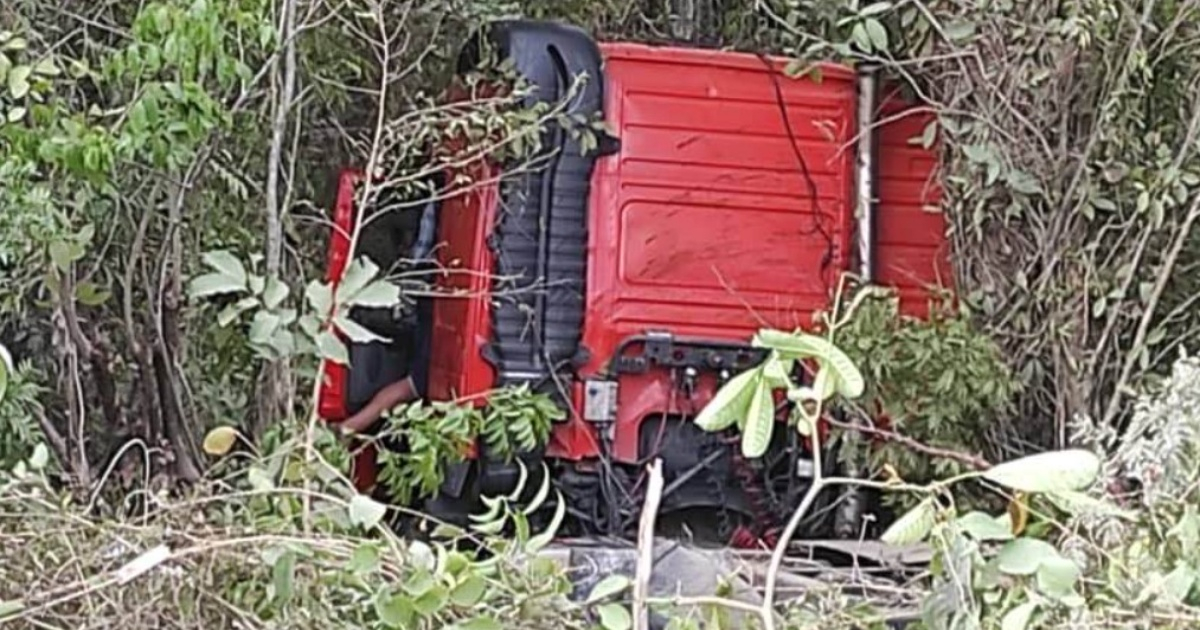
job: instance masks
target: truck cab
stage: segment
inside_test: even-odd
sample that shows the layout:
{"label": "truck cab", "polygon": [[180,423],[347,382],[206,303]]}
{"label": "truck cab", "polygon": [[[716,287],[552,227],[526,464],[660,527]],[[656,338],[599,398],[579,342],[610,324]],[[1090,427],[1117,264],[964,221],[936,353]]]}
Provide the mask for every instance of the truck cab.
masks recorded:
{"label": "truck cab", "polygon": [[[763,462],[744,462],[729,436],[705,433],[689,423],[725,380],[763,359],[747,342],[759,328],[810,328],[817,312],[828,308],[842,274],[867,271],[873,283],[895,289],[907,314],[925,314],[932,287],[944,287],[950,279],[935,152],[919,142],[930,117],[895,91],[872,83],[864,100],[862,70],[824,63],[793,79],[786,60],[742,53],[597,41],[579,29],[550,22],[517,21],[494,24],[483,36],[537,89],[533,98],[554,102],[580,75],[587,79],[569,101],[570,114],[603,119],[612,136],[588,145],[553,123],[544,130],[541,166],[428,204],[419,210],[438,265],[467,270],[438,279],[442,295],[425,301],[421,339],[428,344],[425,391],[431,400],[485,400],[488,390],[521,383],[554,396],[566,413],[544,450],[533,457],[550,462],[559,488],[590,530],[616,534],[633,522],[642,464],[661,457],[668,487],[662,511],[696,511],[759,524],[803,491],[804,445],[784,433]],[[336,423],[386,381],[405,352],[352,353],[350,366],[329,365],[320,403],[322,416]],[[441,497],[463,499],[504,491],[515,479],[515,467],[480,452],[464,473],[449,475]],[[333,220],[343,228],[354,222],[354,173],[345,174]],[[335,236],[330,247],[330,279],[338,278],[349,244]],[[370,455],[360,459],[356,474],[365,488],[374,475]],[[461,67],[471,67],[471,46]]]}

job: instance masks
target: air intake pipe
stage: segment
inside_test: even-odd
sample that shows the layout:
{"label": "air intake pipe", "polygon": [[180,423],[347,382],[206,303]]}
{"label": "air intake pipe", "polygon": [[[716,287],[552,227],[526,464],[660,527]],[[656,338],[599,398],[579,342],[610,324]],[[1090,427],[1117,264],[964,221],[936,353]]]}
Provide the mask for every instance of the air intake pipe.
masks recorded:
{"label": "air intake pipe", "polygon": [[875,281],[875,219],[876,144],[874,130],[874,116],[878,90],[879,65],[864,63],[858,66],[857,77],[857,122],[858,128],[856,148],[855,187],[857,233],[856,238],[859,279],[866,285]]}

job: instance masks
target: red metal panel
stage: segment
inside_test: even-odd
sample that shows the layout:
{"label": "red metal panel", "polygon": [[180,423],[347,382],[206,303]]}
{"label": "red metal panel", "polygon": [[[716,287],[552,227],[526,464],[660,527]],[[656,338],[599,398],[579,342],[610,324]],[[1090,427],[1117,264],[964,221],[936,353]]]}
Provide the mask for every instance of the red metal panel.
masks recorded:
{"label": "red metal panel", "polygon": [[[813,311],[826,307],[830,290],[849,253],[853,151],[848,148],[855,130],[854,77],[843,68],[825,68],[823,81],[791,80],[782,74],[782,62],[740,54],[616,44],[606,46],[607,119],[621,140],[620,153],[602,160],[593,181],[588,290],[589,307],[584,340],[594,359],[590,371],[600,370],[623,338],[658,328],[678,335],[720,340],[746,340],[763,325],[787,328],[811,325]],[[643,417],[669,411],[685,413],[700,409],[711,394],[711,386],[701,388],[693,399],[668,401],[666,374],[622,378],[613,456],[619,461],[636,461],[638,427]],[[803,155],[808,177],[796,155]]]}
{"label": "red metal panel", "polygon": [[[437,237],[437,258],[443,273],[438,284],[443,293],[433,303],[433,336],[431,350],[428,393],[433,400],[451,400],[478,395],[490,389],[494,380],[494,370],[483,358],[482,351],[488,340],[490,316],[489,290],[493,260],[486,241],[495,219],[497,193],[493,173],[479,163],[465,173],[465,181],[472,182],[442,202],[439,214]],[[449,182],[457,174],[448,172]]]}
{"label": "red metal panel", "polygon": [[901,310],[906,315],[920,317],[927,316],[931,289],[953,289],[945,218],[941,211],[941,192],[936,145],[926,150],[920,141],[926,126],[935,119],[928,109],[907,104],[894,92],[884,96],[884,104],[878,116],[877,141],[878,166],[877,171],[876,265],[877,283],[895,288],[901,299]]}

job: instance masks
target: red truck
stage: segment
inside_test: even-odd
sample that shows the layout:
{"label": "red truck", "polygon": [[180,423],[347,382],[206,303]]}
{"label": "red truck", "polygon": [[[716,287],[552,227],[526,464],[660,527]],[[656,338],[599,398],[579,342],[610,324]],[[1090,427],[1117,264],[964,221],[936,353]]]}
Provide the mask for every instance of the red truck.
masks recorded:
{"label": "red truck", "polygon": [[[668,490],[662,512],[718,514],[723,536],[744,522],[761,526],[782,515],[804,488],[807,453],[791,432],[777,431],[777,443],[762,461],[744,462],[730,436],[707,434],[689,423],[724,380],[763,359],[748,343],[756,329],[811,327],[815,311],[827,309],[841,274],[851,271],[898,292],[905,313],[925,314],[932,285],[944,285],[949,277],[935,152],[920,140],[931,117],[880,83],[873,69],[825,65],[799,79],[787,76],[785,61],[741,53],[612,42],[598,44],[579,29],[551,23],[516,21],[493,24],[485,36],[538,89],[536,97],[553,102],[580,73],[590,78],[570,101],[573,115],[602,116],[615,137],[590,152],[561,129],[548,129],[545,166],[494,185],[474,188],[425,209],[440,261],[478,272],[445,276],[442,288],[463,290],[470,298],[434,299],[426,315],[428,398],[442,401],[482,395],[499,386],[525,384],[556,395],[567,413],[539,458],[548,463],[582,530],[622,534],[636,519],[642,464],[654,456],[662,457]],[[449,476],[438,501],[470,506],[481,494],[503,492],[514,482],[516,467],[481,454]],[[352,358],[349,368],[330,364],[320,404],[323,417],[337,422],[383,383]],[[353,174],[344,175],[334,221],[347,230],[355,218]],[[497,278],[515,278],[537,289],[491,300]],[[330,248],[330,278],[338,278],[348,242],[335,236]],[[374,480],[371,455],[359,460],[355,475],[365,488]]]}

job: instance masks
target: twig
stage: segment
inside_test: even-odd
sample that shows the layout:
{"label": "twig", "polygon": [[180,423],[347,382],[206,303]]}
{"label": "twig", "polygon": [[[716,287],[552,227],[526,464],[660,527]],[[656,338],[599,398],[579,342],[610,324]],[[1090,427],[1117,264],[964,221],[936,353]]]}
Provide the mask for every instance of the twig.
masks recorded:
{"label": "twig", "polygon": [[653,568],[653,551],[656,515],[662,498],[664,483],[661,459],[655,459],[648,467],[649,480],[640,520],[638,539],[638,556],[633,587],[633,630],[649,630],[649,618],[647,606],[647,600]]}
{"label": "twig", "polygon": [[878,437],[901,445],[914,451],[933,457],[957,461],[978,470],[984,470],[990,468],[992,464],[980,456],[937,447],[925,444],[913,438],[890,431],[870,426],[842,422],[827,416],[824,421],[831,426],[845,430],[856,431],[861,433]]}
{"label": "twig", "polygon": [[1176,263],[1185,245],[1189,240],[1195,222],[1200,216],[1200,195],[1192,201],[1185,219],[1159,272],[1137,329],[1129,352],[1126,356],[1123,367],[1109,400],[1108,406],[1103,417],[1102,425],[1110,425],[1119,412],[1121,401],[1124,397],[1124,389],[1137,363],[1158,306],[1167,285],[1172,277]]}

